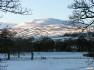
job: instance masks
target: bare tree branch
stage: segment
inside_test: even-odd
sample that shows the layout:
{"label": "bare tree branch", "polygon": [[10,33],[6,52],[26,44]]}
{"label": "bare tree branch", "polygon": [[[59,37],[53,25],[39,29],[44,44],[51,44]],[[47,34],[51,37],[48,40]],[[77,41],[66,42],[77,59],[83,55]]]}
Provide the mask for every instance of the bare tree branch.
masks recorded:
{"label": "bare tree branch", "polygon": [[[74,22],[72,23],[80,24],[78,23],[82,24],[86,24],[86,26],[81,28],[86,29],[87,28],[91,25],[94,24],[94,18],[93,20],[94,16],[94,0],[74,0],[74,3],[69,7],[73,9],[73,13],[71,17],[70,15],[70,19]],[[86,22],[87,19],[89,22]],[[90,21],[90,19],[91,19],[91,20]]]}
{"label": "bare tree branch", "polygon": [[31,10],[27,9],[28,8],[23,8],[21,5],[21,4],[20,0],[0,0],[0,11],[6,12],[10,12],[16,14],[31,15],[29,14],[31,14]]}

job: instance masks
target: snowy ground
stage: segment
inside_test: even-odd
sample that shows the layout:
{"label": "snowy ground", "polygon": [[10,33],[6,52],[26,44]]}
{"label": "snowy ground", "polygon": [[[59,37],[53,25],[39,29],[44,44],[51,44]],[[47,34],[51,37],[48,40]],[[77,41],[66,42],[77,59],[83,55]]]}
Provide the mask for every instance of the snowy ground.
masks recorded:
{"label": "snowy ground", "polygon": [[[1,63],[0,64],[4,66],[5,66],[6,70],[88,70],[85,68],[89,67],[88,64],[92,64],[89,66],[94,66],[94,63],[92,63],[92,59],[87,59],[87,57],[85,57],[81,54],[83,53],[73,52],[74,53],[68,52],[36,52],[34,57],[36,59],[32,60],[28,59],[29,60],[22,60],[20,59],[16,60],[4,61]],[[23,54],[23,55],[20,56],[22,57],[26,57],[30,58],[28,57],[29,53],[27,56],[23,56],[27,54]],[[41,59],[41,58],[45,57],[45,59]],[[1,69],[0,70],[4,69],[4,67]],[[80,58],[82,59],[79,59]]]}

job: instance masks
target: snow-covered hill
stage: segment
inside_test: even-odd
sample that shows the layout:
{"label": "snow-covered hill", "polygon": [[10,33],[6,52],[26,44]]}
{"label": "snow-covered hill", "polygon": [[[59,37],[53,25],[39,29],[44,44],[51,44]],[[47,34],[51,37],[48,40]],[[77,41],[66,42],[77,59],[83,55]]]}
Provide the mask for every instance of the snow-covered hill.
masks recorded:
{"label": "snow-covered hill", "polygon": [[75,26],[74,28],[71,23],[69,22],[71,21],[66,21],[52,18],[48,18],[46,19],[36,19],[31,22],[27,22],[25,23],[19,24],[16,26],[15,27],[16,32],[17,31],[19,35],[28,36],[32,36],[30,35],[37,36],[41,36],[39,35],[48,36],[62,35],[65,33],[70,33],[77,32],[79,31],[75,30]]}
{"label": "snow-covered hill", "polygon": [[7,28],[12,28],[16,26],[16,24],[12,23],[8,23],[0,22],[0,29]]}

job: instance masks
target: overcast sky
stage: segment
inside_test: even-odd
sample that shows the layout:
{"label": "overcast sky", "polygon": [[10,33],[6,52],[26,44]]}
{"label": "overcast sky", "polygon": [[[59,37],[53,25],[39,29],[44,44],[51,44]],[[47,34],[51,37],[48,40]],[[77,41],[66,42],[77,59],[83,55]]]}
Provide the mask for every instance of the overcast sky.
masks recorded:
{"label": "overcast sky", "polygon": [[32,15],[23,16],[21,15],[16,15],[8,13],[6,14],[2,13],[4,14],[0,13],[0,16],[3,16],[3,18],[0,18],[0,22],[6,22],[17,23],[28,22],[33,20],[33,19],[48,18],[55,18],[63,20],[67,20],[69,16],[70,14],[71,16],[72,10],[68,8],[68,5],[72,4],[72,1],[74,0],[22,0],[22,3],[23,7],[31,8],[32,12]]}

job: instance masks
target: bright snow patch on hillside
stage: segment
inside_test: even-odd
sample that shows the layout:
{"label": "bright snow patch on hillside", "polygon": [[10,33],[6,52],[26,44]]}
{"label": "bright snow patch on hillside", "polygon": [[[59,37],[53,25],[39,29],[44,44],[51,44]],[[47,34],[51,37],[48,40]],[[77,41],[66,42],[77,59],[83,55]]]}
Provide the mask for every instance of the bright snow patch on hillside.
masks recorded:
{"label": "bright snow patch on hillside", "polygon": [[62,35],[66,33],[72,33],[81,31],[78,29],[79,30],[74,30],[78,27],[74,27],[71,23],[71,21],[67,20],[61,20],[52,18],[49,18],[45,19],[36,19],[30,22],[22,23],[24,24],[19,24],[16,26],[15,27],[16,32],[17,30],[18,35],[22,36],[20,35],[24,36],[22,35],[27,36],[33,36],[31,35],[35,36],[36,34],[36,36],[40,35],[41,37],[41,35],[45,36],[49,36]]}

